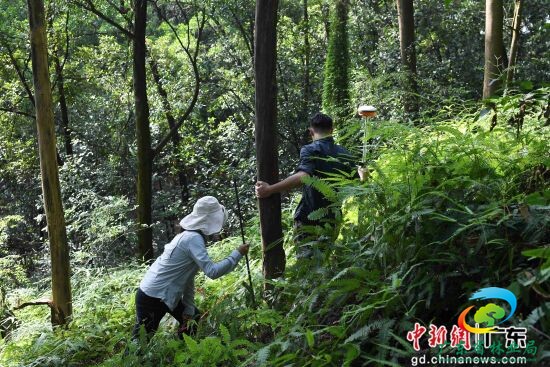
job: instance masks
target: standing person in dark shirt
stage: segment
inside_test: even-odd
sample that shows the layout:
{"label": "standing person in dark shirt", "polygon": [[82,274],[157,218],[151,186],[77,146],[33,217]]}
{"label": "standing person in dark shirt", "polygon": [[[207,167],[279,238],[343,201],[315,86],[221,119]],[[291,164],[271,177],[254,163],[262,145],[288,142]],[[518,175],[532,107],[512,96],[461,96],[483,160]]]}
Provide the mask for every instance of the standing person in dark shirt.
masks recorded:
{"label": "standing person in dark shirt", "polygon": [[[300,233],[303,226],[320,225],[320,220],[312,220],[308,218],[309,214],[319,209],[328,207],[330,203],[324,196],[311,185],[303,185],[303,177],[308,176],[314,176],[322,179],[342,172],[350,172],[355,169],[352,156],[346,149],[334,143],[332,135],[333,129],[333,123],[330,117],[321,113],[317,113],[310,119],[309,132],[313,142],[302,147],[300,153],[300,162],[294,174],[279,182],[271,185],[262,181],[256,182],[255,190],[257,198],[264,198],[274,194],[290,190],[297,187],[302,186],[302,198],[295,212],[294,218],[295,228],[298,233],[298,240],[304,239]],[[313,254],[311,247],[302,245],[297,251],[297,258],[310,258]],[[358,173],[362,181],[364,176],[364,170],[359,168]],[[329,211],[325,219],[334,219],[334,214]]]}

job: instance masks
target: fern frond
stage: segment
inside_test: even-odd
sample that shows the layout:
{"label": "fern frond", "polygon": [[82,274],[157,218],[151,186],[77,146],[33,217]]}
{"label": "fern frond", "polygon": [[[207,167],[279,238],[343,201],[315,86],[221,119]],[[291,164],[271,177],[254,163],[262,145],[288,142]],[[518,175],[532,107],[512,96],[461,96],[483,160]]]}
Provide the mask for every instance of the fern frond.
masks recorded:
{"label": "fern frond", "polygon": [[381,319],[373,322],[369,324],[365,325],[359,329],[347,338],[343,343],[349,343],[356,340],[363,340],[369,336],[374,330],[389,329],[396,321],[392,319]]}
{"label": "fern frond", "polygon": [[198,343],[191,337],[185,334],[183,334],[183,337],[186,345],[189,350],[192,354],[201,352],[200,351],[200,349]]}
{"label": "fern frond", "polygon": [[337,288],[338,291],[345,292],[349,292],[357,289],[361,287],[361,281],[358,279],[349,278],[347,279],[338,279],[330,282],[329,286],[332,288]]}
{"label": "fern frond", "polygon": [[226,346],[229,346],[231,343],[231,337],[229,332],[227,328],[222,324],[220,326],[220,332],[222,336],[222,340]]}
{"label": "fern frond", "polygon": [[327,207],[323,207],[316,210],[315,210],[308,215],[308,219],[312,221],[318,221],[323,218],[326,217],[329,211]]}
{"label": "fern frond", "polygon": [[331,201],[336,200],[337,196],[336,191],[325,181],[321,179],[314,177],[306,176],[301,179],[306,185],[310,185],[322,194],[326,198]]}

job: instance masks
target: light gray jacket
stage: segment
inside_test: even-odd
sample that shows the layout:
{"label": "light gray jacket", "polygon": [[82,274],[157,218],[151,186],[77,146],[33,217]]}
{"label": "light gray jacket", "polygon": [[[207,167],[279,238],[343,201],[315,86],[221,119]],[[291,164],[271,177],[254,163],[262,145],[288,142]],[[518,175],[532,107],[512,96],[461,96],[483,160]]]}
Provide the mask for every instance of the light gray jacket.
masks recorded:
{"label": "light gray jacket", "polygon": [[149,268],[140,284],[140,289],[150,297],[159,298],[173,311],[181,298],[184,308],[184,312],[189,315],[194,315],[194,277],[200,268],[209,278],[215,279],[232,271],[242,256],[239,251],[235,250],[226,258],[216,263],[212,261],[207,253],[203,237],[198,232],[185,231],[175,236],[170,243],[166,245],[163,252]]}

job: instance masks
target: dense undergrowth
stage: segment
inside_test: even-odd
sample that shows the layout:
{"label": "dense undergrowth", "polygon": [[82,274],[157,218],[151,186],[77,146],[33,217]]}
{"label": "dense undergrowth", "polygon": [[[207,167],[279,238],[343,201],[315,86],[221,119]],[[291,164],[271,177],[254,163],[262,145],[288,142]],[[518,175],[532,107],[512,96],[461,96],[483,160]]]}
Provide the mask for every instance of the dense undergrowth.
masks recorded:
{"label": "dense undergrowth", "polygon": [[[177,340],[172,322],[168,319],[148,345],[127,343],[134,319],[133,296],[145,267],[128,263],[113,269],[77,267],[73,276],[74,321],[65,329],[51,331],[47,307],[29,307],[13,312],[19,323],[0,343],[0,366],[238,366],[303,366],[408,365],[414,352],[406,336],[415,323],[453,326],[473,291],[488,286],[508,288],[519,298],[514,324],[528,328],[528,340],[534,340],[538,349],[536,365],[541,365],[549,350],[550,278],[549,227],[550,217],[548,88],[527,94],[515,94],[492,101],[492,107],[480,114],[478,106],[466,106],[458,115],[449,109],[425,122],[425,127],[412,127],[392,122],[377,121],[371,124],[368,137],[370,178],[364,183],[340,176],[327,183],[314,180],[309,182],[343,208],[343,224],[335,242],[329,230],[315,229],[310,244],[319,250],[313,259],[296,263],[289,231],[285,238],[289,262],[285,279],[274,281],[275,295],[253,310],[246,288],[246,272],[242,264],[232,273],[216,281],[197,279],[197,306],[207,313],[199,323],[197,337]],[[254,245],[250,255],[256,294],[261,293],[261,259],[257,222],[251,221],[246,235]],[[4,310],[24,301],[40,298],[49,284],[39,284],[11,290],[5,300]],[[238,244],[238,238],[230,238],[209,248],[218,260]],[[360,135],[361,122],[355,121],[339,136],[344,140]],[[286,229],[291,228],[291,206],[285,210]],[[425,344],[421,353],[432,353]]]}

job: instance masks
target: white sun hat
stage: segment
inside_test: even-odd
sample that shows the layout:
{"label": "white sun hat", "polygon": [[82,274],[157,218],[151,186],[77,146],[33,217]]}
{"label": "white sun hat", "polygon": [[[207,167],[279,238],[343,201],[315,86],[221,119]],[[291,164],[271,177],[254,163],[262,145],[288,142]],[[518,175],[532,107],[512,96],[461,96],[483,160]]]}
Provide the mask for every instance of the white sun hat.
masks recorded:
{"label": "white sun hat", "polygon": [[205,235],[211,235],[220,232],[227,219],[227,213],[224,206],[220,204],[216,198],[212,196],[206,196],[199,199],[194,205],[192,213],[183,218],[180,222],[181,227],[186,230],[196,230],[200,231]]}

